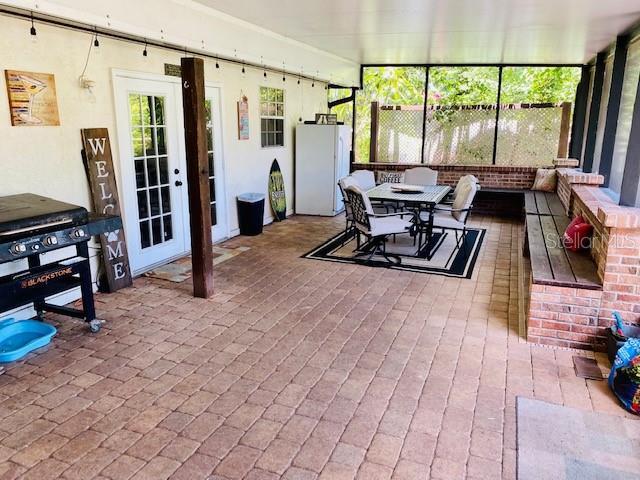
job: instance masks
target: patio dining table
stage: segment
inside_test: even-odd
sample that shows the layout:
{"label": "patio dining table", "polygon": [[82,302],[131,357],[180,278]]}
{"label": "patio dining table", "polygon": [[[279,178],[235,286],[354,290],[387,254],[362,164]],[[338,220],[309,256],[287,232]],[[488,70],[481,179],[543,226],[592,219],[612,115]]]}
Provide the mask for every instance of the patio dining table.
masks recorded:
{"label": "patio dining table", "polygon": [[425,243],[419,242],[418,248],[416,256],[423,256],[430,260],[431,256],[428,251],[421,253],[423,246],[428,245],[433,233],[433,216],[435,207],[446,197],[451,190],[451,186],[441,185],[424,186],[424,191],[414,193],[398,192],[391,189],[395,186],[399,184],[388,183],[384,183],[372,188],[366,192],[370,200],[393,202],[402,203],[409,209],[417,212],[419,217],[420,212],[426,211],[429,215],[429,221],[418,226],[425,229]]}

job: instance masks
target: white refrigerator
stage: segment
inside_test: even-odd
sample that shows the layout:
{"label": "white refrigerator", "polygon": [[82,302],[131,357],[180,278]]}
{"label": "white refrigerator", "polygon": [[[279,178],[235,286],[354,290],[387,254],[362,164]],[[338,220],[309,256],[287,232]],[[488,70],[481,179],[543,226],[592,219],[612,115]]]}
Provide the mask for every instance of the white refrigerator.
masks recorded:
{"label": "white refrigerator", "polygon": [[351,127],[344,125],[332,125],[298,124],[296,128],[295,169],[295,210],[297,214],[329,216],[335,216],[344,209],[340,190],[337,183],[340,178],[349,175],[350,165],[351,137]]}

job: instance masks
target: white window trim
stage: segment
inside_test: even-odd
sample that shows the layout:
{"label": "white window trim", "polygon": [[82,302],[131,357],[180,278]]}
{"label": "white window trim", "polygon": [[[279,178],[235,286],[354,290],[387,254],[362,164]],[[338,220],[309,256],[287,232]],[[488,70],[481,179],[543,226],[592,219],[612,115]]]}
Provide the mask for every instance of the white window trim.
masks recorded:
{"label": "white window trim", "polygon": [[[259,85],[258,94],[258,102],[260,125],[260,141],[261,149],[271,149],[286,148],[286,141],[285,137],[286,127],[286,118],[287,106],[286,89],[268,85]],[[261,89],[267,89],[282,90],[283,98],[282,104],[283,108],[283,116],[266,115],[262,115],[261,107],[263,102],[261,99]],[[262,119],[268,119],[282,120],[283,124],[282,139],[282,145],[272,145],[262,146]],[[266,101],[269,103],[280,103],[278,102],[272,102]]]}

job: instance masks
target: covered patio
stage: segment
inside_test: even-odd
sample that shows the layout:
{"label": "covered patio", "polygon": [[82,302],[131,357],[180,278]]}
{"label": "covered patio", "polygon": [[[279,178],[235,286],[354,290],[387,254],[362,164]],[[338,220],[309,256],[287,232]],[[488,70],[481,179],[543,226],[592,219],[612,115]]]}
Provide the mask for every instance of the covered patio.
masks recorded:
{"label": "covered patio", "polygon": [[362,480],[465,479],[572,480],[640,478],[640,421],[640,388],[625,406],[623,387],[638,386],[638,365],[619,367],[607,382],[617,350],[640,326],[640,1],[450,1],[328,2],[189,0],[87,2],[0,0],[1,64],[0,156],[8,161],[0,178],[0,479]]}

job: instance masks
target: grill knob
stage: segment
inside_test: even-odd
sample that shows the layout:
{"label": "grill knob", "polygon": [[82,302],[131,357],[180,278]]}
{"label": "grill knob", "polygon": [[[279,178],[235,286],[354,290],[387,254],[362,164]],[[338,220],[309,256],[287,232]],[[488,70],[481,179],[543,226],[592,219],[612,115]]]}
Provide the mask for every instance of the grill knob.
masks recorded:
{"label": "grill knob", "polygon": [[83,229],[79,228],[73,232],[73,236],[77,238],[83,238],[85,235],[85,233]]}
{"label": "grill knob", "polygon": [[40,249],[40,245],[36,244],[35,244],[31,246],[31,250],[34,251],[38,251]]}
{"label": "grill knob", "polygon": [[45,238],[43,243],[47,246],[53,246],[58,244],[58,242],[57,237],[53,236],[49,236]]}
{"label": "grill knob", "polygon": [[17,254],[25,253],[26,251],[26,246],[23,244],[15,244],[11,249],[12,253]]}

